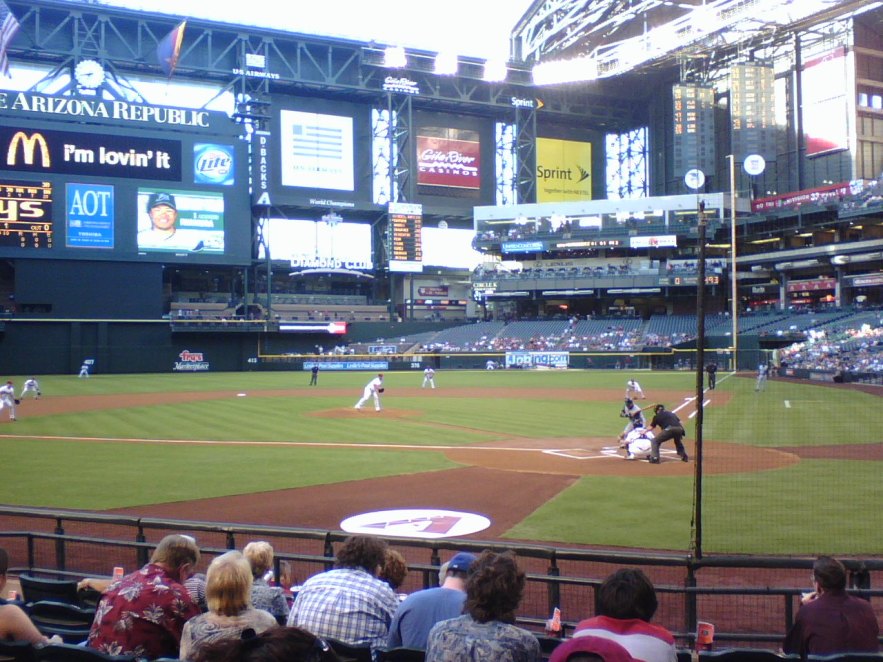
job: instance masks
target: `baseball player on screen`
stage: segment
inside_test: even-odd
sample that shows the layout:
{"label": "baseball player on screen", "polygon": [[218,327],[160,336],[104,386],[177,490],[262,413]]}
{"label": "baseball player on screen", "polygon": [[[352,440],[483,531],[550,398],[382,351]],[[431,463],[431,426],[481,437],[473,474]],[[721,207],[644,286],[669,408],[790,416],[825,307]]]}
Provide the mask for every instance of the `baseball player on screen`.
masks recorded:
{"label": "baseball player on screen", "polygon": [[378,373],[376,377],[371,380],[364,388],[362,397],[357,403],[354,408],[357,410],[361,410],[364,404],[373,397],[376,411],[381,411],[380,394],[384,392],[383,381],[383,373]]}

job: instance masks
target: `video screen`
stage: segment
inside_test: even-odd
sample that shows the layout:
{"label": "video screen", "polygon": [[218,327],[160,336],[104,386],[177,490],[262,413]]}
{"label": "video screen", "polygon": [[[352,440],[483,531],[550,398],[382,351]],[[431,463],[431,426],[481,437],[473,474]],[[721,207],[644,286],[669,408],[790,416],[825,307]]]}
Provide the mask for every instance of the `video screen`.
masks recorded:
{"label": "video screen", "polygon": [[204,191],[150,188],[138,188],[138,221],[137,244],[139,252],[157,252],[223,254],[225,245],[224,232],[224,197],[222,193]]}

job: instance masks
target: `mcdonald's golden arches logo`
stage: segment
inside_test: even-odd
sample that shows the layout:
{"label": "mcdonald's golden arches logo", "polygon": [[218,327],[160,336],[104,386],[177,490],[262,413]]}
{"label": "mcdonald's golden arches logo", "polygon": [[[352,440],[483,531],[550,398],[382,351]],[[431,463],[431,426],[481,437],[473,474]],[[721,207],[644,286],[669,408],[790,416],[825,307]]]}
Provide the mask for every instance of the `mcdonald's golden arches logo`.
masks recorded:
{"label": "mcdonald's golden arches logo", "polygon": [[9,144],[6,161],[7,166],[15,166],[17,163],[17,154],[20,143],[22,147],[23,164],[28,165],[34,165],[36,148],[39,144],[40,149],[41,165],[44,168],[51,168],[51,158],[47,142],[44,136],[37,131],[29,136],[23,131],[18,131],[13,136]]}

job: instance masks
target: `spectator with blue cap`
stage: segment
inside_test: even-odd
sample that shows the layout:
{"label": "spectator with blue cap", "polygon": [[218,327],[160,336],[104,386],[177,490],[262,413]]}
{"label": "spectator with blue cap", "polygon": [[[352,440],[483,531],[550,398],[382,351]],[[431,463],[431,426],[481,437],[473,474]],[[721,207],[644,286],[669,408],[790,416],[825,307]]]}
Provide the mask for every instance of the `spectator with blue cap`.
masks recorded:
{"label": "spectator with blue cap", "polygon": [[399,605],[390,627],[388,648],[403,647],[425,650],[430,629],[438,622],[460,616],[463,612],[463,607],[466,598],[465,585],[468,573],[477,556],[466,552],[459,552],[448,562],[445,577],[441,586],[422,590],[411,594]]}

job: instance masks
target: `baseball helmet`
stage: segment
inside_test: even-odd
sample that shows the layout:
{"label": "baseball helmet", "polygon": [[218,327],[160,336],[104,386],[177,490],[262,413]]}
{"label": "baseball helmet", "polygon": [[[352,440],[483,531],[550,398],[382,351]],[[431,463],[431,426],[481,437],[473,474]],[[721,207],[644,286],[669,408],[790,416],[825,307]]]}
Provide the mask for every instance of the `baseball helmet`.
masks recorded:
{"label": "baseball helmet", "polygon": [[625,404],[627,407],[631,407],[634,403],[632,399],[628,398],[625,399]]}

